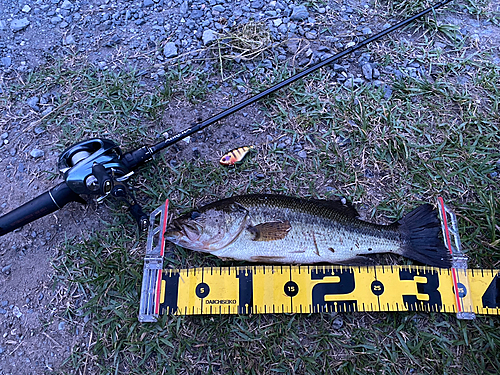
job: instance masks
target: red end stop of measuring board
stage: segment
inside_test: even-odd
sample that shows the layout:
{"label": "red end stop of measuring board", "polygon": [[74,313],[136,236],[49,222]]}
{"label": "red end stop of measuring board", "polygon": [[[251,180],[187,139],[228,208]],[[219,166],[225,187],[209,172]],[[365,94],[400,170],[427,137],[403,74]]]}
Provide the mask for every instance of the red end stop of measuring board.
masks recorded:
{"label": "red end stop of measuring board", "polygon": [[165,246],[164,235],[167,223],[169,201],[167,199],[164,205],[159,207],[150,214],[150,225],[148,235],[144,266],[143,278],[142,282],[139,315],[139,322],[156,322],[159,316],[161,289],[161,285],[163,265],[163,261]]}
{"label": "red end stop of measuring board", "polygon": [[444,242],[450,253],[452,262],[452,266],[451,273],[457,310],[457,319],[475,319],[474,308],[471,296],[467,272],[467,257],[462,253],[456,217],[454,213],[446,206],[442,197],[438,197],[437,200],[439,214],[441,221]]}

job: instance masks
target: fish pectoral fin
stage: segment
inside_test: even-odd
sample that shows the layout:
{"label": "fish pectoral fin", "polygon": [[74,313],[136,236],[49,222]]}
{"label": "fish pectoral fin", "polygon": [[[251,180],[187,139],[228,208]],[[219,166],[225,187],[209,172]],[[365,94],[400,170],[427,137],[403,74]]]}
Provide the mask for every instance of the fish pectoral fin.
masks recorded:
{"label": "fish pectoral fin", "polygon": [[250,226],[246,229],[254,235],[253,241],[272,241],[284,239],[290,230],[291,228],[289,221],[277,221],[275,222],[269,222],[258,224],[254,226]]}

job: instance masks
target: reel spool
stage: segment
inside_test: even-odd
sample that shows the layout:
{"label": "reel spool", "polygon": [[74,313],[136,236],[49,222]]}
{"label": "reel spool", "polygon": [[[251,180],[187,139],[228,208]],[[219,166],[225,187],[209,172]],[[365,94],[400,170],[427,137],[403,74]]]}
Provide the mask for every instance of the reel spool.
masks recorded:
{"label": "reel spool", "polygon": [[121,160],[122,153],[119,147],[112,141],[100,138],[95,138],[80,142],[68,148],[59,156],[58,166],[59,170],[63,175],[68,186],[77,194],[104,195],[110,193],[111,181],[110,171],[115,179],[125,176],[130,172]]}

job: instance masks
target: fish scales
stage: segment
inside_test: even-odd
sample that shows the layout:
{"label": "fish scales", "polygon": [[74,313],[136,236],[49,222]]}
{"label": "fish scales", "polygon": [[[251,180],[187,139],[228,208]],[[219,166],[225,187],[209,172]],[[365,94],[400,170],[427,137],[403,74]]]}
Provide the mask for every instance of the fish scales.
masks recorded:
{"label": "fish scales", "polygon": [[350,204],[337,201],[306,199],[270,194],[236,196],[212,203],[174,219],[167,229],[166,239],[186,248],[210,253],[224,259],[271,263],[297,264],[326,263],[356,264],[366,262],[364,255],[379,253],[392,253],[399,254],[429,265],[446,267],[450,264],[448,252],[439,237],[440,225],[436,213],[430,205],[422,205],[392,225],[379,225],[360,220],[356,211]]}
{"label": "fish scales", "polygon": [[248,210],[250,218],[249,225],[254,226],[264,222],[288,221],[291,228],[284,239],[273,241],[253,241],[253,236],[251,232],[245,231],[239,236],[230,245],[211,253],[219,257],[240,260],[260,261],[265,260],[272,263],[281,263],[304,264],[323,262],[336,263],[361,255],[391,252],[400,254],[401,237],[397,231],[349,217],[312,201],[305,200],[302,202],[284,197],[264,197],[260,199],[253,197],[235,197],[234,201],[240,204]]}

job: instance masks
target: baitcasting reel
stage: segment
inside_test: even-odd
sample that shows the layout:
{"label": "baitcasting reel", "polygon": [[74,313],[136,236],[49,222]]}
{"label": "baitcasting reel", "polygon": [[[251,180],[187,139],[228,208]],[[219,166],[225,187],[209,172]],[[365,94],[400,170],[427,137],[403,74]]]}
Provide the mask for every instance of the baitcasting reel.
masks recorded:
{"label": "baitcasting reel", "polygon": [[138,223],[140,230],[145,230],[148,225],[148,219],[123,182],[127,180],[135,170],[153,158],[155,154],[167,147],[209,126],[246,107],[317,70],[353,52],[395,30],[404,27],[418,18],[447,4],[453,0],[443,0],[411,17],[404,20],[314,65],[239,103],[156,144],[149,146],[144,146],[123,154],[118,146],[113,141],[97,138],[81,142],[65,150],[59,159],[59,168],[64,177],[65,181],[21,206],[4,215],[0,216],[0,237],[12,231],[60,209],[69,202],[76,202],[85,203],[80,194],[98,196],[98,201],[109,195],[113,196],[127,203],[130,211]]}
{"label": "baitcasting reel", "polygon": [[123,155],[118,145],[109,139],[95,138],[80,142],[66,149],[59,157],[58,166],[59,170],[63,175],[67,185],[74,193],[97,196],[99,202],[110,195],[124,202],[129,206],[129,210],[136,220],[141,232],[147,229],[149,223],[148,218],[136,201],[125,182],[133,173],[124,162]]}

